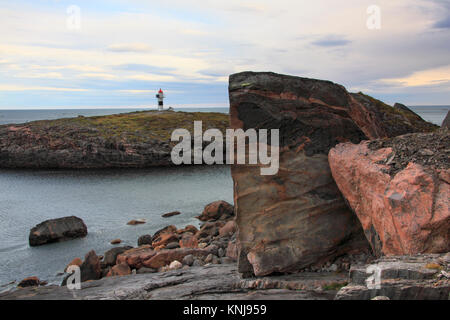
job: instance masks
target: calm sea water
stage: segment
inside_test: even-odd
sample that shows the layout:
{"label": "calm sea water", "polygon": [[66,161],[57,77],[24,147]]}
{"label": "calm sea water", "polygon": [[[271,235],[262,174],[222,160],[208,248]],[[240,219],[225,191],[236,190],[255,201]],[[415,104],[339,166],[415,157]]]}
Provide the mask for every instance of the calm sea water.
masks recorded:
{"label": "calm sea water", "polygon": [[[198,225],[197,217],[207,203],[221,199],[233,202],[233,188],[229,166],[203,167],[202,166],[136,170],[104,170],[98,171],[46,170],[37,171],[29,170],[0,170],[0,286],[0,291],[7,290],[17,284],[7,285],[10,281],[19,281],[28,276],[36,276],[51,283],[59,283],[62,276],[57,276],[74,257],[82,257],[92,248],[100,255],[113,246],[108,243],[113,239],[121,238],[124,245],[136,246],[137,238],[144,234],[151,234],[170,223],[180,227],[190,224]],[[75,214],[87,223],[89,233],[86,238],[60,243],[31,248],[28,244],[29,230],[35,225],[45,220]],[[29,121],[67,117],[102,115],[134,111],[130,109],[89,109],[82,110],[0,110],[0,124],[21,123]],[[450,106],[433,107],[421,106],[411,108],[425,119],[437,124],[441,124]],[[178,109],[182,111],[213,111],[227,113],[229,108]],[[146,219],[147,224],[136,226],[125,225],[130,219]],[[182,211],[181,215],[165,219],[160,215],[175,210]]]}
{"label": "calm sea water", "polygon": [[[138,237],[144,234],[154,234],[157,230],[170,224],[182,227],[188,224],[199,225],[199,221],[194,217],[201,213],[205,205],[213,201],[222,199],[233,203],[233,189],[230,168],[226,166],[194,166],[185,167],[133,170],[112,170],[88,171],[46,170],[42,171],[22,170],[0,170],[0,219],[1,223],[0,242],[0,285],[34,275],[54,283],[60,283],[61,277],[57,276],[74,257],[82,257],[93,248],[100,255],[113,246],[108,243],[115,238],[123,239],[123,245],[136,246]],[[88,237],[80,239],[37,247],[29,247],[28,242],[29,229],[44,220],[73,215],[83,219],[88,227]],[[146,224],[128,227],[127,222],[132,219],[146,219]],[[161,214],[171,211],[182,211],[181,215],[162,219]]]}

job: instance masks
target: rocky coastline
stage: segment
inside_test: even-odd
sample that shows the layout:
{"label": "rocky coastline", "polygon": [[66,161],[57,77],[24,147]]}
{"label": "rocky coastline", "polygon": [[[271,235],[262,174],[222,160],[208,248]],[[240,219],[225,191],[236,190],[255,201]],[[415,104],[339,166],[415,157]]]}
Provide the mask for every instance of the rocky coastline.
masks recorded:
{"label": "rocky coastline", "polygon": [[[26,279],[21,288],[0,295],[0,299],[252,299],[385,300],[389,299],[446,300],[450,298],[450,142],[448,128],[431,125],[400,103],[393,107],[361,93],[350,93],[343,87],[333,82],[267,73],[244,72],[230,76],[230,127],[234,129],[263,128],[280,130],[280,171],[274,176],[260,176],[260,165],[233,165],[234,205],[221,201],[208,204],[197,218],[202,222],[200,228],[190,225],[178,229],[172,224],[154,233],[139,236],[136,247],[116,247],[100,255],[91,250],[83,259],[76,257],[67,266],[75,265],[81,269],[82,290],[70,290],[65,286],[70,279],[69,274],[61,286],[48,286],[33,278]],[[0,137],[10,134],[11,127],[1,127]],[[16,143],[12,149],[17,155],[22,154]],[[22,133],[12,136],[21,139],[27,139]],[[166,213],[167,219],[179,213]]]}

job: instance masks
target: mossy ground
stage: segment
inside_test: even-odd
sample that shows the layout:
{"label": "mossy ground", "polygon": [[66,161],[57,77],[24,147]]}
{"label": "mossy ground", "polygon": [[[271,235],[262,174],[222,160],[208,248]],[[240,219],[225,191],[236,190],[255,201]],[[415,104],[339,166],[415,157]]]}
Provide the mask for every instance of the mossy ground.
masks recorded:
{"label": "mossy ground", "polygon": [[59,133],[69,132],[75,130],[84,135],[99,136],[109,140],[126,140],[131,143],[144,142],[151,139],[168,142],[174,129],[181,128],[187,129],[193,134],[194,121],[202,121],[203,125],[203,131],[212,128],[216,128],[224,132],[229,125],[229,117],[227,114],[210,112],[179,112],[167,111],[163,112],[153,111],[139,111],[135,112],[109,115],[88,117],[80,116],[76,118],[63,118],[65,119],[34,121],[26,125],[32,128],[49,129],[58,129]]}

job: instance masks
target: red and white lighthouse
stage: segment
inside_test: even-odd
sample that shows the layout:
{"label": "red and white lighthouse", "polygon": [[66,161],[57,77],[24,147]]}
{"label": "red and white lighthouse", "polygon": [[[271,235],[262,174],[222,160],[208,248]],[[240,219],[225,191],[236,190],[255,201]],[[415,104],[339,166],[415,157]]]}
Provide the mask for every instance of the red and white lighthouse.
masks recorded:
{"label": "red and white lighthouse", "polygon": [[161,111],[163,110],[163,100],[165,97],[164,93],[163,92],[161,88],[158,93],[157,95],[156,93],[156,97],[158,100],[158,110]]}

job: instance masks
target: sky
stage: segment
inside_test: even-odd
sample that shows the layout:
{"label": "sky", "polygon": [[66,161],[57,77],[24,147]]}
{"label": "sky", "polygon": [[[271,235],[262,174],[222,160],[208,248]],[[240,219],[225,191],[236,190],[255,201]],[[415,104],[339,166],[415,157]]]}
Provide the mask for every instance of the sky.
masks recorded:
{"label": "sky", "polygon": [[409,105],[450,105],[450,0],[250,0],[166,0],[162,1],[142,0],[70,0],[0,0],[0,109],[119,107],[157,107],[155,95],[161,87],[166,95],[165,105],[177,107],[228,107],[228,75],[243,71],[269,71],[311,78],[330,80],[343,85],[351,92],[361,91],[391,104],[399,102]]}

